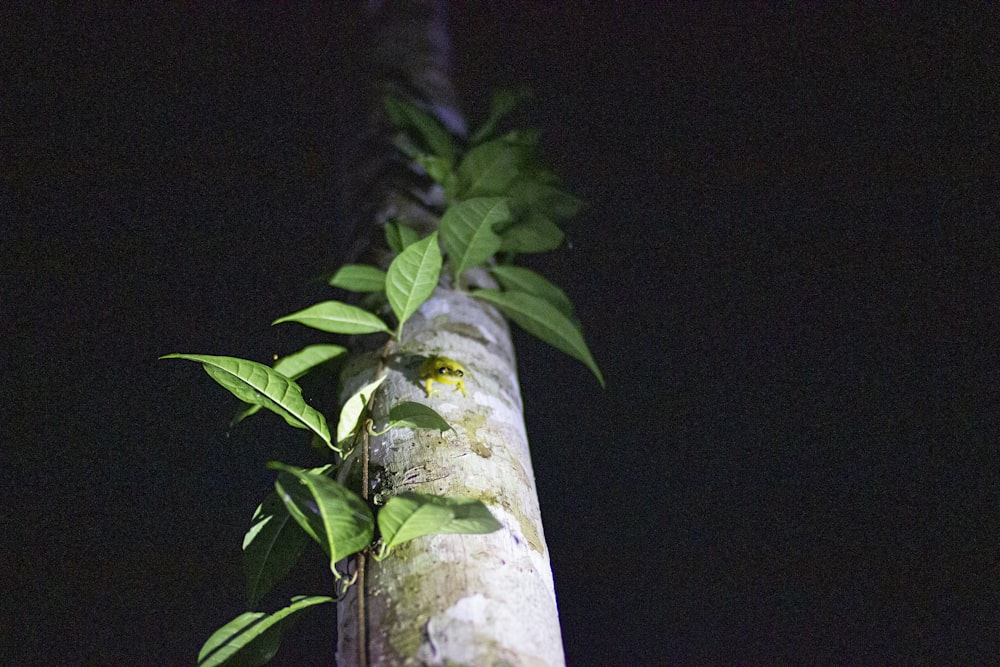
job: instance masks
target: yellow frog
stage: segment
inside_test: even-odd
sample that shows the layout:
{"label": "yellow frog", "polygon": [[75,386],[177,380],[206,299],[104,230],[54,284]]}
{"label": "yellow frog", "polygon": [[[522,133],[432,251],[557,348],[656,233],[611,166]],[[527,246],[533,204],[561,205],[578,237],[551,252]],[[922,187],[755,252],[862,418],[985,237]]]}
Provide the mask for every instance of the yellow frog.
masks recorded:
{"label": "yellow frog", "polygon": [[446,357],[434,355],[427,358],[421,365],[419,371],[419,379],[425,381],[425,390],[428,397],[436,394],[432,386],[434,382],[456,386],[456,391],[461,391],[462,395],[467,397],[466,389],[464,380],[468,373],[467,369],[460,363]]}

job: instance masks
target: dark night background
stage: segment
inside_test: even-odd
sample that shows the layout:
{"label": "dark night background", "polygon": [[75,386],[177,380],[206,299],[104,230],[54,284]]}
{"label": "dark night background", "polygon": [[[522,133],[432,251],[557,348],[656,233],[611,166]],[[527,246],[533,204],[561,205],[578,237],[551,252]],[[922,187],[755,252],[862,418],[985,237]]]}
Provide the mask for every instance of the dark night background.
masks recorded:
{"label": "dark night background", "polygon": [[[571,248],[529,261],[571,295],[609,387],[602,391],[583,366],[518,333],[522,391],[570,666],[748,663],[997,663],[1000,659],[1000,487],[998,483],[998,213],[996,163],[1000,148],[997,14],[955,9],[677,5],[669,7],[475,3],[451,7],[456,79],[472,119],[497,83],[528,82],[537,94],[527,120],[543,128],[545,156],[590,206],[569,231]],[[0,664],[191,664],[206,636],[242,610],[241,540],[255,505],[270,487],[267,459],[296,460],[303,438],[267,416],[226,436],[236,402],[192,363],[156,361],[169,351],[229,354],[262,360],[323,339],[317,331],[267,324],[278,316],[331,296],[318,277],[342,261],[345,229],[338,207],[338,147],[354,97],[344,77],[355,47],[338,6],[184,5],[62,11],[24,6],[0,10],[2,278],[2,540],[0,546]],[[321,608],[287,641],[275,664],[330,664],[333,610]],[[319,556],[281,594],[326,592]]]}

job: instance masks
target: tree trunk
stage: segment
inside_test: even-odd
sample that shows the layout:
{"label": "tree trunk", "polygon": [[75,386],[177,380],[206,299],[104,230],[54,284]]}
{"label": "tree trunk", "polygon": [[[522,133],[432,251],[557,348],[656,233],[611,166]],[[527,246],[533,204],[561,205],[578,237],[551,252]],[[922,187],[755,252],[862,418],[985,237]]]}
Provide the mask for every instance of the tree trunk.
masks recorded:
{"label": "tree trunk", "polygon": [[[562,665],[564,661],[548,552],[545,544],[524,425],[513,350],[506,322],[494,310],[462,292],[440,288],[407,324],[404,342],[391,362],[376,409],[376,424],[383,422],[390,406],[405,399],[429,404],[456,429],[448,432],[396,428],[371,442],[372,497],[377,501],[404,491],[481,499],[504,526],[500,531],[484,535],[436,535],[404,543],[382,562],[368,561],[364,590],[368,658],[372,665],[461,664]],[[468,397],[441,384],[429,400],[415,378],[423,357],[437,352],[458,360],[469,370]],[[359,630],[357,612],[358,585],[338,607],[340,665],[357,665]],[[353,392],[370,379],[375,362],[371,357],[352,366],[346,392]]]}
{"label": "tree trunk", "polygon": [[[564,659],[548,552],[544,539],[524,423],[513,348],[507,323],[494,308],[459,291],[440,287],[407,323],[402,341],[386,361],[386,376],[375,405],[376,428],[383,425],[390,406],[407,399],[430,405],[455,428],[446,432],[397,428],[371,440],[369,497],[377,503],[405,491],[482,500],[504,528],[486,535],[434,535],[403,543],[380,563],[367,556],[358,561],[364,575],[338,606],[338,663],[341,667],[360,665],[564,665]],[[445,69],[447,45],[440,5],[427,3],[380,6],[382,26],[374,44],[383,71],[403,73],[410,79],[402,84],[419,91],[432,107],[451,109],[453,127],[460,122]],[[428,397],[417,377],[422,359],[436,354],[455,359],[468,369],[467,398],[449,385],[437,385],[435,396]],[[368,203],[371,228],[397,211],[405,197],[396,183],[357,191],[378,192],[382,201]],[[378,360],[373,355],[357,357],[343,373],[345,397],[370,381]],[[385,49],[401,62],[388,67]],[[489,280],[485,273],[472,276],[485,286]],[[371,128],[385,127],[383,122],[371,116]]]}

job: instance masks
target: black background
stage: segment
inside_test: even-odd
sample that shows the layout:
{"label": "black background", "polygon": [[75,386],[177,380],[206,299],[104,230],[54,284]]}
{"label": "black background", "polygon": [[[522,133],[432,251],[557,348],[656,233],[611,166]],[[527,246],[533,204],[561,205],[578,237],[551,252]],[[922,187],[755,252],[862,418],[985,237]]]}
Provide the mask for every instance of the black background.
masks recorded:
{"label": "black background", "polygon": [[[995,663],[1000,657],[1000,501],[997,452],[998,228],[997,15],[973,11],[702,5],[659,7],[453,4],[454,71],[472,120],[496,84],[526,82],[537,92],[528,120],[543,129],[545,157],[590,206],[569,229],[571,248],[528,261],[570,293],[609,386],[602,391],[583,366],[516,332],[526,414],[569,665],[643,665],[746,662]],[[275,317],[331,296],[318,277],[342,261],[346,231],[338,209],[338,148],[355,95],[343,75],[355,56],[346,11],[336,6],[215,5],[73,10],[2,9],[2,241],[3,483],[0,662],[7,664],[190,664],[205,637],[242,610],[241,538],[254,507],[270,486],[267,459],[295,460],[304,443],[274,418],[226,432],[236,402],[191,363],[156,361],[169,351],[229,354],[264,361],[323,338],[293,325],[269,328]],[[330,664],[333,609],[320,609],[301,624],[274,664]],[[323,564],[317,554],[281,594],[324,593]]]}

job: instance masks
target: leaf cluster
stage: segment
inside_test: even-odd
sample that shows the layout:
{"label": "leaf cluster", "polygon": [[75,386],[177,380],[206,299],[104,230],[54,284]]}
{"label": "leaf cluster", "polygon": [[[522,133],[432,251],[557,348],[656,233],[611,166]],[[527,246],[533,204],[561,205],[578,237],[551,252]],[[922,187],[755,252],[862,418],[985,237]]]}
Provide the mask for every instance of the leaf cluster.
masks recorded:
{"label": "leaf cluster", "polygon": [[[290,426],[305,430],[338,454],[341,462],[307,470],[272,460],[267,466],[278,472],[274,490],[257,507],[243,543],[248,606],[252,608],[290,571],[310,543],[316,542],[328,556],[331,573],[344,589],[351,584],[337,568],[337,562],[372,546],[375,539],[376,514],[370,504],[335,477],[350,459],[355,441],[371,432],[370,401],[386,376],[382,376],[362,387],[344,402],[334,436],[323,414],[307,404],[297,383],[279,370],[298,375],[345,352],[338,346],[311,346],[272,367],[248,360],[214,355],[172,354],[163,357],[199,362],[213,379],[251,407],[240,414],[241,419],[263,408],[282,416]],[[411,494],[390,498],[377,512],[380,540],[377,557],[384,558],[398,545],[424,535],[454,533],[489,533],[501,526],[479,500]],[[248,611],[213,633],[201,650],[198,665],[221,665],[237,659],[246,664],[264,664],[273,657],[294,616],[315,605],[328,602],[334,598],[315,596],[291,599],[292,604],[273,613]],[[436,411],[422,404],[404,401],[392,407],[385,430],[399,426],[445,431],[452,428]]]}
{"label": "leaf cluster", "polygon": [[[526,96],[525,91],[504,89],[494,95],[488,116],[466,147],[431,114],[416,104],[393,95],[385,99],[388,114],[399,129],[394,143],[420,171],[444,188],[446,205],[440,215],[439,230],[422,239],[404,218],[392,221],[385,226],[386,243],[396,256],[386,273],[374,266],[351,264],[338,269],[329,284],[350,291],[373,294],[384,293],[398,322],[394,336],[401,339],[403,322],[432,291],[444,266],[454,285],[464,286],[464,272],[477,267],[488,268],[501,289],[477,289],[471,294],[491,304],[522,329],[587,365],[603,387],[605,381],[583,338],[581,327],[566,293],[538,273],[511,263],[518,254],[545,252],[560,246],[565,236],[557,223],[576,215],[582,203],[562,189],[557,178],[539,164],[535,156],[540,134],[529,129],[497,133],[504,119]],[[297,321],[329,332],[329,318],[320,323],[316,310],[344,315],[343,304],[325,302],[277,321]],[[364,332],[390,331],[389,327],[368,312]],[[338,330],[342,333],[362,333],[345,322]]]}
{"label": "leaf cluster", "polygon": [[544,252],[559,248],[565,237],[558,223],[576,215],[582,205],[581,201],[564,190],[556,176],[542,166],[536,156],[540,135],[539,131],[521,129],[501,133],[500,129],[509,114],[529,96],[525,89],[501,89],[492,98],[489,114],[467,143],[454,136],[430,113],[415,103],[396,96],[386,97],[385,104],[390,118],[399,129],[394,145],[429,178],[443,188],[447,207],[441,221],[442,242],[454,261],[452,268],[457,277],[467,267],[455,260],[464,254],[451,255],[448,208],[462,202],[481,198],[502,200],[506,206],[496,210],[495,217],[487,221],[488,232],[479,232],[474,253],[486,259],[499,252],[516,254]]}
{"label": "leaf cluster", "polygon": [[[585,342],[570,300],[561,289],[537,273],[510,263],[518,254],[544,252],[558,247],[565,238],[557,223],[576,214],[581,202],[559,188],[558,180],[534,159],[539,133],[528,130],[499,132],[505,118],[526,96],[524,90],[504,90],[493,96],[488,117],[467,144],[449,133],[437,119],[415,103],[393,96],[385,99],[387,113],[400,130],[394,142],[418,172],[440,185],[446,195],[438,230],[422,237],[402,218],[385,225],[386,243],[395,255],[388,268],[354,264],[341,267],[329,281],[332,286],[365,295],[372,309],[330,299],[274,320],[274,324],[294,322],[331,334],[381,334],[389,337],[382,356],[403,339],[404,325],[444,280],[461,289],[466,271],[480,266],[490,272],[500,289],[473,289],[471,295],[494,306],[524,330],[586,364],[603,386],[604,380]],[[481,501],[403,492],[377,508],[345,485],[352,462],[369,437],[399,426],[444,432],[452,428],[443,417],[426,405],[407,401],[391,406],[383,431],[373,431],[372,404],[385,377],[381,363],[371,381],[352,394],[341,406],[336,424],[332,429],[325,415],[308,404],[297,381],[311,371],[346,354],[346,347],[318,343],[277,360],[272,366],[241,358],[198,354],[168,354],[163,357],[199,362],[213,379],[248,406],[233,419],[234,424],[264,409],[279,415],[291,427],[309,432],[314,443],[335,453],[335,463],[316,468],[300,468],[273,460],[267,465],[277,473],[274,488],[257,507],[243,543],[248,605],[252,610],[293,567],[309,544],[316,543],[324,551],[341,594],[352,582],[336,565],[345,558],[370,550],[376,559],[386,559],[399,544],[428,534],[489,533],[501,526]],[[274,656],[283,634],[302,611],[335,599],[321,596],[299,597],[275,612],[248,611],[216,631],[200,650],[199,665],[264,664]]]}

